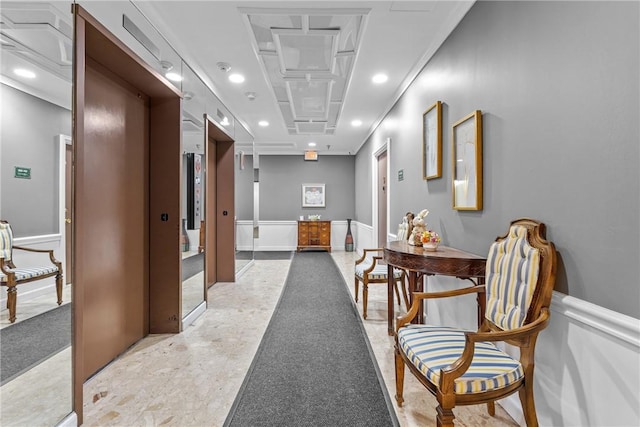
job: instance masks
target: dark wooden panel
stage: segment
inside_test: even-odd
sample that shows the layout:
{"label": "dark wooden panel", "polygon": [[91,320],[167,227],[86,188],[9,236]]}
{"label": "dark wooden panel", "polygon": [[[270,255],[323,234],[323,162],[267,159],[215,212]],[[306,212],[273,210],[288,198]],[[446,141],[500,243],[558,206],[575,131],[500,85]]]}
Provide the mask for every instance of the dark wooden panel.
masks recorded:
{"label": "dark wooden panel", "polygon": [[[207,138],[206,168],[206,193],[205,198],[206,208],[205,212],[207,225],[205,229],[206,239],[205,260],[206,282],[207,287],[212,286],[217,280],[217,249],[216,245],[217,237],[217,223],[215,220],[215,214],[217,211],[217,199],[216,195],[217,181],[217,145],[216,140],[209,136],[209,131],[207,130],[206,134]],[[211,127],[207,125],[207,129]]]}
{"label": "dark wooden panel", "polygon": [[217,141],[217,207],[216,211],[217,231],[217,281],[230,282],[235,282],[235,195],[234,161],[235,157],[233,141]]}
{"label": "dark wooden panel", "polygon": [[180,193],[181,189],[181,132],[179,119],[181,115],[181,102],[179,98],[171,99],[151,99],[150,156],[150,273],[149,311],[150,333],[180,333],[182,322],[181,261],[180,245],[181,217]]}
{"label": "dark wooden panel", "polygon": [[88,60],[85,77],[84,138],[82,149],[84,156],[84,174],[76,179],[83,181],[84,187],[76,195],[76,201],[84,207],[82,212],[85,228],[77,230],[76,250],[84,254],[82,282],[77,285],[85,287],[83,332],[84,352],[84,379],[89,377],[134,343],[146,335],[148,331],[147,293],[148,287],[148,109],[146,96],[125,86],[114,76]]}

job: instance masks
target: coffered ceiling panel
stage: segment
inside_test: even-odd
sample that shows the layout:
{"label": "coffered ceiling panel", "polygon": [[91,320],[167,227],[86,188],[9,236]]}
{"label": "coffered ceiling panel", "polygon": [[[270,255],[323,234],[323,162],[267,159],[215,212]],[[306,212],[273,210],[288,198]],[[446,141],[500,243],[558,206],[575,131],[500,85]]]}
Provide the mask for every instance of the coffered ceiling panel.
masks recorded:
{"label": "coffered ceiling panel", "polygon": [[244,10],[252,39],[266,79],[269,83],[279,104],[286,129],[290,135],[329,135],[335,132],[345,95],[354,65],[363,25],[369,9],[355,9],[309,10],[301,11],[278,9]]}

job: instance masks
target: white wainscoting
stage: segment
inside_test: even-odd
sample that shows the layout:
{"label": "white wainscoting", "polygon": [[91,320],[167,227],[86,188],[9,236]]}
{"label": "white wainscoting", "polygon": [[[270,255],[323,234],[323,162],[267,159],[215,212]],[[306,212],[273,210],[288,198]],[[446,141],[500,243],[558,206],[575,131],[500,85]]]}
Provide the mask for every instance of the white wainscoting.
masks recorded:
{"label": "white wainscoting", "polygon": [[[297,221],[259,221],[259,238],[255,240],[254,251],[289,251],[296,250],[297,246]],[[347,220],[331,221],[331,245],[332,251],[345,251],[345,239],[347,228]],[[238,244],[246,245],[247,242],[242,241],[238,237]],[[352,225],[352,234],[356,235],[353,231],[353,222]],[[239,237],[241,232],[238,232]],[[238,229],[240,230],[240,224]]]}
{"label": "white wainscoting", "polygon": [[[535,398],[538,419],[541,426],[617,426],[624,427],[640,425],[640,328],[640,320],[604,308],[554,291],[551,306],[551,319],[547,328],[540,333],[536,347]],[[474,296],[463,296],[449,301],[429,302],[426,307],[427,320],[431,323],[439,323],[471,329],[475,328],[475,311],[467,309],[475,305]],[[431,291],[435,291],[468,286],[468,282],[447,277],[430,276],[426,287]],[[520,402],[517,393],[499,402],[520,425],[525,425]],[[363,248],[372,247],[373,231],[371,227],[357,223],[357,250],[361,253]],[[506,349],[511,353],[518,352],[511,349]]]}
{"label": "white wainscoting", "polygon": [[236,249],[240,251],[253,251],[253,220],[236,220]]}
{"label": "white wainscoting", "polygon": [[[28,248],[54,250],[54,256],[58,261],[62,262],[64,274],[65,263],[65,256],[62,243],[62,238],[61,234],[46,235],[14,238],[12,243],[16,246],[22,246]],[[52,277],[19,285],[17,288],[17,295],[18,301],[27,301],[42,295],[51,295],[52,300],[57,301],[55,286],[55,277]],[[16,266],[21,267],[30,267],[51,265],[49,255],[45,253],[36,253],[19,250],[13,250],[13,259]],[[2,287],[2,291],[0,294],[0,303],[5,310],[7,301],[6,287]]]}

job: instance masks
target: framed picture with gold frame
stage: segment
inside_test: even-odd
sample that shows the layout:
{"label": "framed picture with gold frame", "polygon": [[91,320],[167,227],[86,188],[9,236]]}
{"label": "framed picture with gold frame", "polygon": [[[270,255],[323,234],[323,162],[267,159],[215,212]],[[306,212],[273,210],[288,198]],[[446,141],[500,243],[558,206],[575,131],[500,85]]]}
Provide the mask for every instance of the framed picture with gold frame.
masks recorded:
{"label": "framed picture with gold frame", "polygon": [[440,178],[442,175],[442,105],[441,101],[437,101],[423,113],[423,179],[427,180],[435,178]]}
{"label": "framed picture with gold frame", "polygon": [[452,157],[453,197],[453,208],[457,210],[482,210],[483,199],[482,138],[482,114],[480,110],[476,110],[456,122],[452,126]]}

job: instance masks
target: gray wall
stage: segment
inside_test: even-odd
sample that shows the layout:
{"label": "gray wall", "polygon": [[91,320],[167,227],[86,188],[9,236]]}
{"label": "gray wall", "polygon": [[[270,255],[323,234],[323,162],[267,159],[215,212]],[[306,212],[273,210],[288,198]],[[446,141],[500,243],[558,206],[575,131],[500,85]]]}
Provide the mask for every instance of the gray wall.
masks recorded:
{"label": "gray wall", "polygon": [[[0,186],[1,208],[0,217],[10,222],[16,237],[58,233],[59,209],[58,175],[59,171],[57,146],[54,142],[59,134],[71,135],[71,116],[70,111],[3,84],[0,97],[2,110],[1,119],[0,150],[1,173]],[[31,179],[22,179],[14,178],[14,166],[31,167]]]}
{"label": "gray wall", "polygon": [[[303,154],[295,156],[291,155],[274,156],[270,155],[260,156],[259,164],[260,176],[260,220],[298,220],[300,215],[321,214],[323,220],[343,220],[354,217],[355,209],[355,187],[354,156],[320,155],[318,161],[303,161]],[[324,183],[326,194],[326,208],[302,208],[301,185],[308,183]]]}
{"label": "gray wall", "polygon": [[239,155],[236,153],[235,162],[235,209],[237,220],[253,220],[253,202],[254,198],[253,193],[253,156],[244,154],[245,164],[244,169],[239,169]]}
{"label": "gray wall", "polygon": [[[483,2],[476,3],[356,156],[357,221],[371,223],[370,157],[387,137],[391,137],[390,184],[392,225],[408,210],[429,209],[428,225],[443,234],[445,244],[485,255],[492,240],[505,231],[510,220],[525,216],[539,219],[548,225],[548,237],[555,243],[560,255],[557,290],[561,292],[640,319],[639,140],[640,93],[639,82],[639,2]],[[460,212],[452,210],[451,179],[451,124],[476,109],[482,110],[484,126],[484,211]],[[443,101],[444,150],[442,178],[424,182],[421,177],[422,112],[437,100]],[[404,169],[404,181],[397,182],[397,169]],[[391,123],[403,123],[403,129],[393,128]]]}

